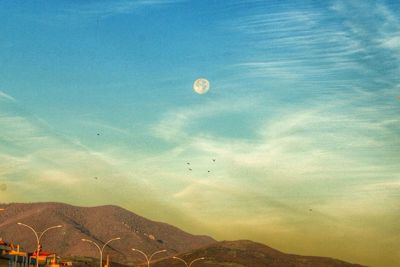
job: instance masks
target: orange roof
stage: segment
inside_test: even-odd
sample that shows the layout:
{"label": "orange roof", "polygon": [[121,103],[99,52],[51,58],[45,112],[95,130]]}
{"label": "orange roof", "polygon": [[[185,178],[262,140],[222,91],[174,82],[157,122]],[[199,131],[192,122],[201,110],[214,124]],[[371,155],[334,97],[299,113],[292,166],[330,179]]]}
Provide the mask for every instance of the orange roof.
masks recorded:
{"label": "orange roof", "polygon": [[6,246],[10,246],[11,245],[1,240],[0,241],[0,245]]}
{"label": "orange roof", "polygon": [[[48,252],[40,251],[39,256],[48,256],[56,254],[54,253]],[[36,254],[36,250],[32,255],[32,256],[36,256],[37,252]]]}

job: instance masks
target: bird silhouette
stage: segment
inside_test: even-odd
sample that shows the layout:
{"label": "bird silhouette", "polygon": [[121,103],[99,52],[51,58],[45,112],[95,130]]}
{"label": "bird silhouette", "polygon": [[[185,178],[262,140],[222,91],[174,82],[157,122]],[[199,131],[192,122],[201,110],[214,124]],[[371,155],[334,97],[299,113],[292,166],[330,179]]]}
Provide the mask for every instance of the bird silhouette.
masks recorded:
{"label": "bird silhouette", "polygon": [[216,159],[212,159],[214,163],[216,160]]}

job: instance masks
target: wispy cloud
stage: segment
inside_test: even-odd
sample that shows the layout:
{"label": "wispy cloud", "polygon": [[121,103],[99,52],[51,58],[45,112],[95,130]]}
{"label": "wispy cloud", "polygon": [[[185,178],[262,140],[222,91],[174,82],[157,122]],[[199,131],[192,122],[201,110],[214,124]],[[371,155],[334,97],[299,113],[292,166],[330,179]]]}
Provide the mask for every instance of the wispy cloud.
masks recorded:
{"label": "wispy cloud", "polygon": [[129,135],[129,131],[128,130],[117,127],[104,122],[99,121],[93,118],[89,120],[89,119],[79,121],[79,125],[80,124],[84,126],[89,126],[98,129],[99,132],[106,131],[110,131],[123,135]]}
{"label": "wispy cloud", "polygon": [[[188,132],[190,126],[193,126],[200,121],[209,119],[226,114],[230,114],[235,113],[240,114],[242,111],[257,107],[256,103],[260,101],[253,97],[233,98],[232,97],[223,100],[211,101],[206,104],[202,104],[188,108],[186,107],[173,109],[162,116],[157,124],[153,125],[150,130],[151,133],[156,136],[171,141],[179,141],[183,138],[189,138],[192,136],[196,136]],[[205,132],[200,134],[206,134]]]}
{"label": "wispy cloud", "polygon": [[10,101],[16,101],[14,97],[13,97],[8,94],[7,94],[4,92],[0,90],[0,100],[3,99]]}
{"label": "wispy cloud", "polygon": [[383,40],[382,41],[382,46],[386,48],[394,49],[395,50],[399,50],[400,48],[400,38],[399,36],[396,36],[392,37],[387,37]]}
{"label": "wispy cloud", "polygon": [[70,7],[65,10],[66,14],[60,14],[60,16],[64,16],[70,18],[74,16],[78,16],[82,18],[90,18],[103,19],[109,17],[118,15],[129,14],[141,8],[148,7],[164,6],[165,5],[177,3],[184,1],[185,0],[117,0],[115,1],[98,1],[90,3],[82,3],[70,5]]}
{"label": "wispy cloud", "polygon": [[257,8],[253,14],[243,16],[229,22],[229,29],[244,34],[244,40],[249,40],[249,43],[243,42],[244,46],[253,52],[253,61],[247,56],[246,60],[232,66],[252,78],[267,79],[279,85],[286,84],[295,84],[299,88],[319,85],[323,86],[324,91],[348,89],[348,84],[361,86],[369,90],[396,85],[399,81],[398,75],[399,65],[398,35],[400,31],[400,24],[397,18],[390,9],[380,2],[376,3],[371,1],[334,1],[330,10],[315,6],[299,9],[297,5],[284,4],[286,8],[276,8],[271,12],[268,4]]}
{"label": "wispy cloud", "polygon": [[[254,102],[250,105],[241,104],[241,113],[251,108],[258,111],[257,123],[252,123],[255,138],[243,139],[234,139],[212,134],[205,129],[196,132],[190,131],[204,120],[212,119],[212,114],[220,112],[235,114],[235,109],[223,102],[201,105],[204,110],[211,110],[210,114],[202,116],[191,107],[174,109],[164,115],[154,129],[164,129],[155,135],[172,145],[172,149],[147,162],[147,167],[161,161],[165,171],[170,170],[171,176],[161,172],[155,174],[166,178],[174,187],[168,190],[173,196],[172,202],[199,220],[206,217],[209,224],[222,233],[229,230],[224,226],[228,220],[234,229],[253,227],[257,233],[268,234],[269,238],[285,235],[304,238],[303,233],[318,242],[312,231],[333,227],[346,232],[350,239],[356,239],[366,234],[371,237],[381,236],[382,244],[389,242],[390,230],[378,229],[379,225],[373,222],[376,213],[387,216],[394,212],[398,197],[398,174],[400,170],[397,163],[400,159],[399,126],[399,116],[391,111],[395,106],[386,101],[369,106],[372,101],[380,97],[378,93],[366,92],[354,97],[353,93],[332,96],[323,102],[317,100],[309,101],[307,105],[292,106],[283,104],[274,108],[272,115],[262,108],[263,102]],[[371,221],[369,227],[375,234],[367,233],[358,217]],[[190,161],[193,170],[189,172],[186,168],[186,161]],[[330,237],[333,242],[339,242],[334,234]],[[217,158],[216,164],[212,162],[211,158]],[[355,254],[363,255],[358,249]],[[206,171],[211,169],[211,175]]]}
{"label": "wispy cloud", "polygon": [[[72,139],[48,127],[47,123],[34,116],[20,110],[17,103],[12,103],[11,107],[0,106],[0,160],[0,180],[8,185],[8,195],[0,195],[1,201],[32,201],[55,200],[64,201],[68,198],[72,201],[78,201],[74,204],[87,204],[102,203],[100,194],[108,194],[119,183],[124,183],[127,187],[131,186],[139,190],[143,184],[131,173],[131,169],[124,168],[117,159],[104,151],[99,151],[84,145],[77,143]],[[123,206],[129,194],[121,194],[114,202]],[[142,197],[140,201],[146,200],[150,203],[157,203],[157,197],[150,197],[151,194]],[[52,188],[58,187],[57,194]],[[27,190],[31,193],[26,194]],[[86,188],[94,188],[89,190]]]}
{"label": "wispy cloud", "polygon": [[[256,139],[237,140],[200,132],[194,133],[189,131],[187,125],[194,127],[202,118],[197,115],[191,116],[193,109],[181,109],[176,113],[172,112],[165,116],[154,129],[163,129],[158,136],[169,142],[180,142],[173,150],[179,153],[168,152],[163,155],[171,161],[188,156],[203,170],[203,174],[192,174],[201,182],[194,180],[174,196],[191,201],[195,189],[209,192],[215,190],[221,195],[222,188],[210,186],[208,178],[204,174],[210,164],[203,163],[213,157],[217,157],[225,172],[217,172],[218,179],[237,185],[236,190],[248,191],[255,185],[242,177],[250,175],[255,183],[272,188],[283,188],[276,197],[291,201],[292,191],[285,187],[290,183],[301,185],[306,192],[313,189],[314,185],[306,189],[311,183],[320,184],[328,180],[336,185],[320,191],[321,195],[340,191],[347,192],[348,184],[340,178],[344,176],[361,186],[367,183],[375,183],[374,174],[383,179],[392,179],[397,169],[394,161],[400,157],[392,148],[399,146],[396,135],[399,118],[378,108],[367,108],[359,105],[372,96],[365,96],[349,101],[331,100],[331,103],[318,104],[314,103],[312,108],[300,107],[293,110],[282,107],[273,111],[279,116],[279,120],[269,120],[270,114],[263,114],[260,107],[258,127],[254,128]],[[242,108],[258,108],[254,103],[250,106],[242,106]],[[373,164],[367,162],[374,158],[381,158]],[[179,124],[165,124],[179,120]],[[200,189],[205,186],[210,187],[206,190]],[[229,112],[229,108],[225,107],[225,112]],[[346,193],[337,196],[341,198]]]}

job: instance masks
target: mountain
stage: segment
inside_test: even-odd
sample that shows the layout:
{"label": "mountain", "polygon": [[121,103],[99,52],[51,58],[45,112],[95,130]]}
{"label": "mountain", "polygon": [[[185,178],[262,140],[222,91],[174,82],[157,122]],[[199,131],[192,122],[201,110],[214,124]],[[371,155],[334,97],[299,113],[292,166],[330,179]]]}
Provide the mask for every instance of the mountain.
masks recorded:
{"label": "mountain", "polygon": [[[301,256],[283,253],[279,251],[262,244],[246,240],[238,241],[224,241],[212,244],[203,248],[198,249],[192,252],[183,254],[178,256],[190,263],[191,260],[202,257],[206,260],[198,261],[191,266],[196,267],[265,267],[350,267],[366,267],[358,264],[353,264],[338,260],[324,257]],[[181,267],[185,265],[181,262],[170,258],[161,260],[151,265],[154,267]]]}
{"label": "mountain", "polygon": [[103,254],[110,254],[111,267],[125,267],[144,263],[143,256],[132,251],[131,248],[137,248],[149,254],[159,250],[167,249],[167,253],[159,254],[160,260],[152,264],[152,267],[181,267],[185,265],[181,262],[170,258],[176,255],[186,260],[192,260],[199,257],[206,257],[204,261],[195,262],[192,267],[265,267],[358,267],[362,265],[352,264],[330,258],[294,255],[280,252],[265,245],[249,241],[226,241],[218,242],[207,236],[198,236],[187,233],[173,226],[167,224],[149,220],[116,206],[78,207],[60,203],[35,203],[29,204],[14,203],[10,204],[0,204],[0,208],[6,208],[5,212],[0,212],[0,235],[4,240],[18,244],[26,250],[33,251],[35,247],[35,237],[31,230],[25,227],[17,225],[17,221],[33,226],[37,231],[42,231],[48,227],[61,224],[62,228],[50,230],[42,239],[42,243],[44,251],[51,251],[74,261],[74,265],[78,267],[98,267],[99,250],[92,244],[80,240],[83,238],[93,240],[101,245],[108,240],[115,237],[121,237],[121,240],[111,242]]}
{"label": "mountain", "polygon": [[167,224],[149,220],[122,208],[114,206],[84,207],[78,207],[60,203],[33,203],[29,204],[17,203],[0,205],[0,208],[6,208],[5,212],[0,212],[0,237],[15,244],[20,244],[23,249],[31,251],[35,249],[36,240],[32,231],[25,227],[17,225],[17,221],[28,224],[38,231],[42,231],[48,227],[62,224],[62,228],[49,230],[42,238],[43,250],[55,252],[60,255],[67,256],[83,256],[99,258],[98,249],[92,244],[80,240],[83,238],[93,240],[101,245],[108,240],[115,237],[121,237],[121,240],[112,241],[103,253],[110,254],[110,261],[131,265],[141,259],[141,255],[132,251],[131,248],[136,248],[148,253],[160,250],[167,249],[166,255],[173,255],[193,250],[217,242],[209,236],[198,236],[187,233],[173,226]]}

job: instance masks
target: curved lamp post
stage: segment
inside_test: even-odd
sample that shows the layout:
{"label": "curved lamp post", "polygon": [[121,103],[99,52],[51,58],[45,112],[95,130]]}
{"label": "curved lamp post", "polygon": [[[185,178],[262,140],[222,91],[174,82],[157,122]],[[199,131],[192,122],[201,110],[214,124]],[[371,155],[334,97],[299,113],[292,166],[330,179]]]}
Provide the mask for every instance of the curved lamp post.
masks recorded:
{"label": "curved lamp post", "polygon": [[186,266],[187,267],[191,267],[193,263],[200,260],[204,260],[205,258],[203,257],[195,259],[188,264],[186,261],[181,258],[175,256],[171,258],[176,259],[182,261]]}
{"label": "curved lamp post", "polygon": [[94,245],[99,249],[100,255],[100,260],[99,267],[102,267],[103,256],[103,252],[106,246],[111,242],[116,240],[120,240],[122,238],[118,237],[116,238],[115,238],[108,240],[101,248],[98,244],[91,240],[85,239],[81,239],[81,241],[92,243]]}
{"label": "curved lamp post", "polygon": [[33,232],[35,235],[37,243],[36,260],[36,267],[40,266],[39,265],[39,261],[40,245],[40,241],[44,234],[48,231],[52,229],[59,228],[63,227],[62,226],[62,225],[53,226],[46,229],[39,234],[41,235],[38,235],[38,232],[32,227],[28,225],[24,224],[20,222],[17,223],[17,224],[28,228],[33,231]]}
{"label": "curved lamp post", "polygon": [[147,256],[143,251],[133,248],[132,249],[132,250],[140,253],[143,255],[144,255],[145,258],[147,262],[147,266],[150,267],[150,263],[152,258],[157,254],[162,253],[168,251],[164,249],[164,250],[157,251],[150,255],[150,257]]}

